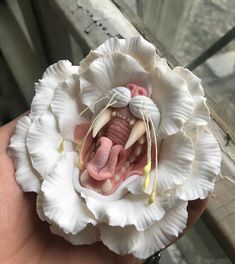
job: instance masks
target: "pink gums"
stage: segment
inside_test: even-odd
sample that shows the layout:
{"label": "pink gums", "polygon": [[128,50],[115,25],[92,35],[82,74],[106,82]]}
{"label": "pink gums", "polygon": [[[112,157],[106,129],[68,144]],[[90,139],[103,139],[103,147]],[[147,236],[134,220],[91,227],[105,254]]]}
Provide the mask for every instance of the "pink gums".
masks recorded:
{"label": "pink gums", "polygon": [[[146,157],[146,141],[144,137],[142,142],[137,142],[127,150],[123,149],[126,143],[130,134],[132,127],[130,120],[136,121],[136,119],[129,111],[128,107],[122,108],[109,108],[116,112],[116,114],[106,126],[102,128],[97,137],[93,139],[90,132],[83,148],[83,153],[79,153],[81,154],[84,165],[80,172],[80,182],[84,187],[92,189],[104,195],[109,195],[115,191],[124,180],[133,175],[143,175],[143,168],[147,162]],[[75,141],[78,142],[82,140],[88,131],[90,124],[88,123],[83,123],[76,127],[74,135]],[[131,91],[131,96],[142,95],[147,96],[147,92],[145,89],[134,84],[128,84],[128,87]]]}

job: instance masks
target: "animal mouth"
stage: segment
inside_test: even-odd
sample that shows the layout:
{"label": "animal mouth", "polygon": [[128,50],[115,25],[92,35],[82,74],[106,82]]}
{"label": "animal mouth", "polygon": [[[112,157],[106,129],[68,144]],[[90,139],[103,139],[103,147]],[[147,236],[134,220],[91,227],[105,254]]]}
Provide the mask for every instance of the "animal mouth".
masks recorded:
{"label": "animal mouth", "polygon": [[[79,179],[80,183],[83,187],[91,189],[103,195],[109,195],[113,193],[125,179],[133,175],[143,175],[143,169],[146,163],[146,150],[147,146],[145,132],[145,127],[142,120],[138,119],[131,114],[128,107],[118,108],[108,107],[97,119],[93,125],[93,129],[88,134],[82,148],[79,153],[82,160],[82,166],[80,166],[80,174]],[[82,125],[79,125],[81,131]]]}

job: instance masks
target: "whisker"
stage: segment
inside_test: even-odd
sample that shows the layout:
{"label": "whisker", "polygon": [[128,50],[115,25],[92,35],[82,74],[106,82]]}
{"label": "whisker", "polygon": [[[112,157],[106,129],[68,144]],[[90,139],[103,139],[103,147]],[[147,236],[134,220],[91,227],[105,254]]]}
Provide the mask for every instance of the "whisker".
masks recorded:
{"label": "whisker", "polygon": [[[109,96],[106,96],[102,97],[98,100],[93,103],[95,104],[107,98]],[[78,115],[81,116],[86,112],[86,111],[90,109],[91,108],[87,107]]]}
{"label": "whisker", "polygon": [[82,169],[83,165],[82,154],[84,149],[85,143],[89,134],[93,128],[95,122],[106,109],[116,103],[117,101],[112,102],[112,101],[117,94],[116,92],[111,98],[107,104],[97,115],[92,122],[83,140],[82,139],[82,144],[79,157],[78,164],[79,169]]}
{"label": "whisker", "polygon": [[144,186],[144,190],[146,190],[148,188],[150,180],[150,176],[151,164],[151,139],[147,115],[146,114],[146,118],[141,110],[140,112],[142,116],[143,120],[146,130],[147,149],[147,163],[144,168],[143,171],[145,177]]}
{"label": "whisker", "polygon": [[153,186],[151,194],[149,198],[149,205],[153,203],[156,199],[156,192],[157,180],[157,176],[158,160],[158,151],[157,140],[156,131],[154,125],[154,124],[151,118],[150,117],[150,121],[151,127],[153,131],[154,140],[155,148],[155,172]]}

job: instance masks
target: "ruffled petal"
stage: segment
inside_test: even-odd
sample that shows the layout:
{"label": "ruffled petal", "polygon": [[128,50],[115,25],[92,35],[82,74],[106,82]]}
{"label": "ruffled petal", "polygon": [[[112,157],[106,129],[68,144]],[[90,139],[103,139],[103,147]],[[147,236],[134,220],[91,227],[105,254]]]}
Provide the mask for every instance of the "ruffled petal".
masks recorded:
{"label": "ruffled petal", "polygon": [[148,70],[152,68],[154,64],[154,59],[156,60],[160,59],[156,52],[154,45],[147,41],[141,36],[137,36],[129,39],[125,39],[111,38],[107,40],[94,51],[91,51],[86,58],[82,60],[81,65],[81,69],[79,70],[85,71],[87,70],[91,62],[101,57],[106,56],[110,54],[118,52],[129,55],[136,59],[142,66],[144,68]]}
{"label": "ruffled petal", "polygon": [[57,226],[53,224],[50,227],[51,232],[62,237],[69,242],[74,245],[87,245],[95,243],[95,242],[100,240],[99,237],[100,237],[99,233],[99,229],[97,227],[90,224],[89,224],[82,230],[76,234],[66,233],[61,229]]}
{"label": "ruffled petal", "polygon": [[73,146],[71,142],[65,141],[59,132],[55,118],[52,113],[48,112],[38,119],[31,125],[27,139],[27,147],[29,152],[33,167],[39,172],[43,179],[48,173],[50,173],[63,153],[70,150],[73,150]]}
{"label": "ruffled petal", "polygon": [[181,66],[178,66],[173,69],[174,73],[175,72],[182,78],[186,81],[187,85],[191,95],[194,96],[204,96],[205,93],[204,92],[203,88],[201,84],[201,79],[200,79],[189,70],[188,69]]}
{"label": "ruffled petal", "polygon": [[47,219],[60,228],[66,233],[76,234],[87,226],[88,223],[95,225],[96,221],[88,210],[84,202],[78,193],[74,189],[72,180],[73,176],[73,172],[75,167],[76,156],[76,152],[68,152],[62,157],[55,168],[45,179],[42,184],[42,188],[41,188],[43,195],[42,199],[44,215],[45,215]]}
{"label": "ruffled petal", "polygon": [[194,102],[194,107],[193,112],[189,120],[185,125],[185,126],[189,128],[196,125],[197,126],[205,126],[208,124],[209,120],[209,110],[206,104],[206,99],[204,96],[204,92],[203,88],[201,84],[201,79],[200,79],[190,71],[187,69],[180,66],[177,67],[173,70],[188,83],[187,84],[189,91],[193,98]]}
{"label": "ruffled petal", "polygon": [[134,83],[140,86],[145,87],[150,93],[151,87],[150,79],[149,75],[143,68],[135,59],[128,55],[124,55],[120,53],[114,53],[114,54],[99,58],[94,61],[90,64],[89,69],[85,73],[81,74],[80,79],[81,99],[83,103],[90,107],[91,111],[94,112],[94,105],[100,98],[104,96],[105,92],[113,88],[120,86],[125,86],[129,83]]}
{"label": "ruffled petal", "polygon": [[152,99],[156,102],[161,114],[161,122],[158,130],[158,134],[160,138],[164,138],[171,135],[176,133],[182,128],[184,124],[190,117],[192,113],[193,109],[193,101],[192,97],[189,92],[186,81],[182,78],[176,73],[168,66],[164,66],[160,64],[161,65],[156,66],[152,77],[153,79],[153,86]]}
{"label": "ruffled petal", "polygon": [[206,102],[206,98],[205,98],[201,96],[193,96],[194,102],[194,107],[192,115],[189,119],[185,124],[184,128],[185,130],[195,126],[207,126],[209,122],[210,118],[209,108],[207,107]]}
{"label": "ruffled petal", "polygon": [[206,198],[214,189],[214,183],[215,177],[219,174],[220,168],[221,158],[221,154],[219,146],[216,140],[212,134],[208,131],[204,129],[204,133],[200,133],[198,137],[197,141],[195,141],[195,160],[193,163],[192,172],[189,176],[184,182],[184,183],[177,188],[175,192],[177,197],[183,200],[194,200],[199,198],[202,199]]}
{"label": "ruffled petal", "polygon": [[71,74],[75,74],[78,73],[78,67],[76,66],[72,66],[72,65],[69,61],[65,60],[62,60],[50,66],[49,66],[38,83],[35,83],[35,88],[36,94],[33,99],[31,106],[31,112],[29,116],[31,120],[35,120],[37,118],[41,116],[45,113],[49,111],[50,107],[50,104],[53,98],[54,94],[54,92],[60,83],[67,79]]}
{"label": "ruffled petal", "polygon": [[107,225],[103,225],[100,227],[101,235],[101,239],[104,244],[111,250],[119,254],[133,254],[136,258],[144,259],[164,248],[176,237],[183,231],[186,226],[187,218],[188,214],[186,209],[187,205],[187,202],[181,202],[173,209],[169,210],[161,220],[156,222],[151,226],[147,229],[143,231],[137,231],[134,226],[128,226],[123,228],[119,227],[111,227]]}
{"label": "ruffled petal", "polygon": [[176,200],[168,199],[165,197],[158,196],[156,202],[148,206],[148,198],[149,196],[144,193],[140,195],[133,195],[129,193],[123,197],[119,200],[110,202],[108,201],[105,202],[101,200],[94,199],[90,197],[85,198],[87,206],[94,215],[97,220],[102,223],[106,223],[110,226],[117,226],[124,227],[128,225],[134,225],[138,231],[143,231],[155,222],[161,219],[169,208],[175,207]]}
{"label": "ruffled petal", "polygon": [[79,80],[77,75],[72,75],[70,78],[60,85],[55,92],[54,98],[51,104],[52,111],[58,121],[59,128],[62,135],[65,139],[73,141],[74,136],[74,131],[77,124],[85,120],[79,114],[81,111],[81,104],[79,94],[80,89],[79,86]]}
{"label": "ruffled petal", "polygon": [[[157,187],[158,192],[163,192],[166,190],[172,189],[182,184],[191,172],[192,167],[192,163],[194,159],[194,153],[193,144],[190,138],[186,136],[183,132],[180,132],[167,138],[162,141],[160,151],[160,155],[158,164]],[[154,170],[150,173],[154,175]]]}
{"label": "ruffled petal", "polygon": [[26,146],[26,139],[31,123],[31,121],[26,115],[19,120],[17,124],[15,133],[13,137],[11,139],[10,146],[10,150],[14,160],[14,163],[16,170],[15,174],[16,180],[23,190],[25,192],[39,192],[41,185],[41,181],[40,181],[38,173],[33,169],[29,155]]}

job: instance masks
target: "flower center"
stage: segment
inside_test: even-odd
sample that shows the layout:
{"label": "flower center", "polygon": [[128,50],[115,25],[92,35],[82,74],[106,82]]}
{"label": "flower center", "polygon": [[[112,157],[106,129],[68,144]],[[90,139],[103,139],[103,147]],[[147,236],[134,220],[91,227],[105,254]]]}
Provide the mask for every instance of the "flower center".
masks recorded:
{"label": "flower center", "polygon": [[[83,162],[83,167],[80,172],[80,182],[83,187],[90,188],[102,194],[107,195],[113,193],[124,180],[134,174],[141,175],[143,172],[143,168],[146,163],[146,143],[145,130],[140,134],[138,130],[137,136],[133,137],[133,131],[135,132],[140,127],[135,127],[136,123],[138,126],[138,120],[132,115],[127,107],[123,108],[108,108],[106,111],[110,112],[103,115],[110,115],[110,119],[98,132],[96,126],[94,125],[93,130],[88,137],[84,145],[82,156]],[[101,116],[97,121],[100,125],[106,117]],[[125,146],[130,141],[129,146]],[[132,138],[130,136],[132,131]]]}
{"label": "flower center", "polygon": [[[144,188],[148,188],[149,182],[149,174],[151,167],[152,156],[156,156],[155,160],[157,160],[157,148],[156,139],[152,145],[150,129],[152,120],[149,119],[146,108],[144,113],[140,110],[143,120],[139,119],[131,114],[128,106],[120,108],[116,108],[112,107],[113,101],[115,94],[114,94],[104,109],[101,110],[90,124],[86,127],[85,131],[81,133],[83,123],[77,127],[76,131],[80,131],[77,135],[75,132],[75,140],[78,142],[82,140],[82,146],[78,149],[80,174],[79,178],[80,184],[84,187],[92,189],[104,195],[109,195],[113,193],[124,180],[133,175],[145,175],[146,177]],[[139,95],[147,96],[147,91],[143,88],[133,84],[128,84],[128,89],[130,89],[132,98]],[[155,199],[155,192],[153,192],[153,199]]]}

